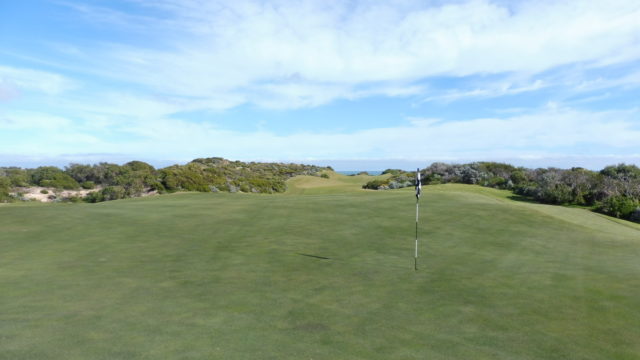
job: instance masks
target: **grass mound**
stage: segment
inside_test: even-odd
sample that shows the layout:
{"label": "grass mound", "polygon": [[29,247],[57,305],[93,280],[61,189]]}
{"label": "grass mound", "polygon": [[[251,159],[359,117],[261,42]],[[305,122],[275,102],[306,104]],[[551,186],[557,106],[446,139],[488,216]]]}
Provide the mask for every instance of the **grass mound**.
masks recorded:
{"label": "grass mound", "polygon": [[387,174],[374,176],[366,175],[355,175],[349,176],[340,174],[333,171],[323,171],[322,174],[326,174],[328,178],[316,176],[297,176],[288,180],[286,193],[290,195],[313,194],[332,194],[355,193],[363,193],[362,185],[367,182],[376,179],[385,179],[391,176]]}

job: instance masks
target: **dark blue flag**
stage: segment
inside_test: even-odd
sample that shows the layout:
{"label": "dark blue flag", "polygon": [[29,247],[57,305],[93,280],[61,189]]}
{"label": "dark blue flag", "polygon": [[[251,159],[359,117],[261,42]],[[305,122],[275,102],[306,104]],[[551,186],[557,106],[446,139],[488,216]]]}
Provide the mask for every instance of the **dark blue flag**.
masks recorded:
{"label": "dark blue flag", "polygon": [[421,194],[421,176],[420,171],[421,170],[417,169],[416,176],[416,183],[415,187],[416,191],[416,198],[419,199]]}

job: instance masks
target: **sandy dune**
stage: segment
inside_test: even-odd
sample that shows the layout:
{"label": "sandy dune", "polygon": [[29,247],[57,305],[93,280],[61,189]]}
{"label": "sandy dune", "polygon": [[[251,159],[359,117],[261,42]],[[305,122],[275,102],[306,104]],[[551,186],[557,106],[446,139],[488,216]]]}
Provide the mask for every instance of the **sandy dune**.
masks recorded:
{"label": "sandy dune", "polygon": [[[80,190],[63,190],[51,188],[41,187],[26,187],[16,189],[16,193],[21,193],[23,198],[27,200],[34,200],[42,202],[51,202],[57,199],[68,198],[73,196],[84,197],[89,193],[94,192],[100,190],[100,188],[92,189],[88,190],[84,189]],[[46,190],[48,192],[46,194],[42,194],[42,190]]]}

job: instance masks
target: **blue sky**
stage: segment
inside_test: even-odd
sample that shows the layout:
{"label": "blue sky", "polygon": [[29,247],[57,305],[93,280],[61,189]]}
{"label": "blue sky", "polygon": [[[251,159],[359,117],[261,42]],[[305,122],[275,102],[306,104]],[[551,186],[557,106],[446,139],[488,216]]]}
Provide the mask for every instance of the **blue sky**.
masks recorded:
{"label": "blue sky", "polygon": [[586,1],[341,1],[201,1],[195,0],[121,1],[0,1],[0,165],[30,166],[81,162],[145,160],[157,166],[185,162],[198,157],[220,156],[238,160],[290,161],[331,165],[338,169],[414,168],[434,161],[457,162],[493,160],[528,166],[581,166],[596,169],[615,162],[640,163],[640,3],[636,0]]}

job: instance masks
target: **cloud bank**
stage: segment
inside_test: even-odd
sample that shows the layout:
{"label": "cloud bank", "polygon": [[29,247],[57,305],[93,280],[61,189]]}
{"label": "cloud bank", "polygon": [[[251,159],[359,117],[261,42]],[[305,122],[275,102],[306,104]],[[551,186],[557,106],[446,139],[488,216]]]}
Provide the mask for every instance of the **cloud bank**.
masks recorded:
{"label": "cloud bank", "polygon": [[90,67],[106,76],[142,85],[160,93],[187,98],[198,98],[211,108],[230,108],[246,102],[265,107],[290,108],[321,105],[339,98],[351,99],[378,94],[388,96],[414,94],[422,89],[416,84],[433,76],[466,76],[474,74],[514,73],[535,74],[560,66],[579,63],[591,68],[640,60],[640,3],[633,1],[522,1],[507,5],[481,0],[451,2],[438,5],[420,1],[382,2],[268,1],[214,1],[208,2],[181,0],[175,1],[139,2],[140,6],[156,10],[156,16],[128,14],[112,9],[76,5],[72,7],[89,20],[123,28],[133,25],[148,45],[117,43],[98,47],[100,61]]}

